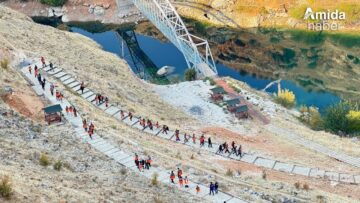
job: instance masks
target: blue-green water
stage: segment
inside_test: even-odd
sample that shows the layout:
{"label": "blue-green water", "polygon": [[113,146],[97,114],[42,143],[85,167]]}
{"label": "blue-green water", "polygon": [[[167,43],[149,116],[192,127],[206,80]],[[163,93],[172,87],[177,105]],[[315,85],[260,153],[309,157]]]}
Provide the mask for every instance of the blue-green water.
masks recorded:
{"label": "blue-green water", "polygon": [[[136,37],[140,48],[157,67],[160,68],[166,65],[175,67],[176,68],[174,72],[170,77],[174,77],[176,74],[179,78],[183,78],[187,65],[181,52],[172,44],[168,42],[163,42],[157,39],[136,33]],[[289,80],[281,80],[281,88],[287,88],[295,93],[297,100],[297,105],[317,106],[321,112],[323,112],[329,105],[340,102],[340,97],[330,92],[311,92]],[[108,31],[100,33],[91,33],[76,27],[72,27],[71,31],[84,35],[94,40],[102,46],[104,50],[114,53],[121,57],[125,56],[124,58],[129,64],[135,73],[139,71],[134,63],[127,47],[124,48],[124,52],[122,53],[121,43],[122,39],[117,36],[115,31]],[[217,63],[217,67],[219,76],[228,76],[247,83],[251,87],[259,90],[263,88],[273,80],[259,78],[254,75],[241,73],[220,63]],[[277,92],[277,86],[273,86],[267,89],[267,92],[272,93]]]}

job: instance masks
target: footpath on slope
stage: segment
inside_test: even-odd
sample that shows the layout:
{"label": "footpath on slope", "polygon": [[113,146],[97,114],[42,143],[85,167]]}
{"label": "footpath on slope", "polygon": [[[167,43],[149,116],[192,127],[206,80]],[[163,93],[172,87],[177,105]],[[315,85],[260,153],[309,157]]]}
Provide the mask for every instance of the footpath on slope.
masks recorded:
{"label": "footpath on slope", "polygon": [[[154,174],[158,174],[158,181],[166,184],[170,184],[181,190],[213,202],[241,203],[245,203],[245,201],[219,190],[217,194],[213,196],[209,195],[209,188],[206,186],[196,182],[189,180],[189,188],[181,187],[177,184],[172,184],[170,181],[170,172],[160,167],[151,166],[149,170],[144,170],[140,172],[134,162],[134,156],[130,155],[96,134],[92,135],[93,139],[90,138],[83,128],[82,119],[79,112],[77,117],[64,113],[64,116],[72,126],[81,142],[87,143],[99,151],[117,162],[133,171],[138,173],[147,178],[152,178]],[[43,96],[49,100],[52,104],[60,104],[63,110],[68,106],[73,106],[65,97],[62,101],[58,101],[55,96],[51,95],[49,82],[46,81],[45,92],[33,74],[28,73],[28,65],[20,70],[29,81],[38,96]],[[66,75],[61,72],[55,70],[49,73],[58,78]],[[195,189],[197,185],[201,188],[198,194]],[[41,67],[40,63],[37,63],[37,67]]]}
{"label": "footpath on slope", "polygon": [[[360,175],[356,175],[345,173],[340,173],[331,171],[327,171],[317,168],[312,168],[291,163],[286,163],[276,160],[266,158],[246,152],[240,157],[233,154],[223,154],[216,153],[220,145],[216,143],[212,143],[212,147],[202,147],[198,144],[194,144],[192,141],[184,142],[176,141],[175,132],[170,130],[166,133],[162,132],[162,128],[155,128],[152,130],[147,126],[144,128],[140,123],[140,117],[134,116],[131,121],[126,110],[112,104],[110,102],[106,108],[105,102],[97,106],[95,99],[97,93],[86,87],[82,95],[81,93],[80,86],[81,82],[77,81],[74,77],[66,73],[60,67],[54,67],[52,69],[48,66],[41,71],[44,71],[51,75],[57,79],[70,89],[80,95],[84,99],[91,103],[96,107],[102,110],[107,114],[121,122],[148,134],[192,147],[197,149],[201,148],[211,153],[230,159],[244,162],[258,166],[291,174],[299,175],[311,178],[323,178],[328,180],[350,184],[360,184]],[[26,67],[21,70],[25,75],[28,71]],[[121,111],[126,112],[124,117],[121,116]],[[42,91],[40,86],[34,91]],[[40,62],[37,67],[41,68]]]}
{"label": "footpath on slope", "polygon": [[[302,136],[295,133],[282,128],[280,128],[270,123],[269,123],[264,127],[268,130],[273,133],[277,135],[283,136],[289,139],[290,140],[295,142],[307,148],[326,155],[335,159],[353,166],[358,167],[360,168],[360,158],[351,156],[344,153],[334,151],[313,141],[305,139]],[[231,88],[229,86],[224,80],[218,80],[216,81],[218,85],[223,87],[225,90],[234,95],[234,97],[241,97],[241,95],[240,95]]]}

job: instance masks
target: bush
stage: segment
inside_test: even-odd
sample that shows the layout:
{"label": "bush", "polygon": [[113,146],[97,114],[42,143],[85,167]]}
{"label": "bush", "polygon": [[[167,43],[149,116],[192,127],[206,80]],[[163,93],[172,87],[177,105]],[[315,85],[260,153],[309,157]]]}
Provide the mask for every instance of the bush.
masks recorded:
{"label": "bush", "polygon": [[191,81],[196,80],[196,78],[197,74],[195,69],[193,68],[189,68],[191,69],[187,69],[185,73],[185,80],[187,81]]}
{"label": "bush", "polygon": [[213,78],[207,77],[205,77],[203,81],[205,81],[203,82],[209,81],[210,85],[214,86],[216,83]]}
{"label": "bush", "polygon": [[232,177],[233,175],[233,174],[232,170],[228,169],[226,172],[226,176],[228,176]]}
{"label": "bush", "polygon": [[360,120],[359,114],[359,106],[358,104],[347,101],[342,101],[337,104],[330,106],[326,111],[324,118],[324,123],[325,129],[326,129],[334,133],[340,134],[345,133],[345,134],[358,133],[360,130],[357,124],[359,124]]}
{"label": "bush", "polygon": [[158,175],[159,174],[155,173],[152,175],[151,184],[151,185],[156,186],[158,185]]}
{"label": "bush", "polygon": [[44,166],[48,166],[50,163],[50,162],[46,154],[41,154],[39,161],[40,165]]}
{"label": "bush", "polygon": [[10,199],[13,193],[12,185],[10,179],[10,177],[8,176],[3,176],[0,183],[0,196],[7,199]]}
{"label": "bush", "polygon": [[308,184],[306,183],[303,184],[303,189],[306,191],[308,191],[310,188]]}
{"label": "bush", "polygon": [[62,167],[62,163],[59,159],[58,161],[54,163],[53,168],[58,171],[60,171]]}
{"label": "bush", "polygon": [[278,94],[276,96],[276,102],[287,108],[291,108],[294,107],[296,101],[295,100],[295,94],[291,91],[287,89],[283,89],[285,90],[280,90]]}
{"label": "bush", "polygon": [[296,189],[300,189],[300,183],[298,182],[297,181],[294,185]]}
{"label": "bush", "polygon": [[324,123],[320,113],[319,114],[318,108],[314,107],[310,107],[302,106],[299,111],[301,112],[300,120],[310,126],[310,128],[315,130],[319,130],[323,129]]}
{"label": "bush", "polygon": [[4,69],[8,69],[9,64],[9,60],[8,59],[4,59],[0,61],[0,66]]}
{"label": "bush", "polygon": [[263,170],[262,173],[262,177],[265,181],[267,178],[267,174],[265,170]]}
{"label": "bush", "polygon": [[52,6],[63,6],[66,2],[68,0],[41,0],[39,1],[43,4],[46,4]]}
{"label": "bush", "polygon": [[346,117],[349,122],[349,131],[354,132],[360,131],[360,111],[350,110],[346,116]]}

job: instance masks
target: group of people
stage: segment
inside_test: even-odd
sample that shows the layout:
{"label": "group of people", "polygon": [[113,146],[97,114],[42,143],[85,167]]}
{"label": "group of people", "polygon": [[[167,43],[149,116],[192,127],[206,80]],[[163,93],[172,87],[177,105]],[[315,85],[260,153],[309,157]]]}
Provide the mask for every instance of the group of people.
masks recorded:
{"label": "group of people", "polygon": [[[196,145],[196,137],[194,132],[192,136],[186,133],[184,133],[184,141],[183,139],[184,143],[190,142],[189,141],[191,138],[194,145],[195,143]],[[206,138],[205,138],[204,134],[202,134],[199,139],[199,141],[200,147],[201,147],[205,146],[205,142]],[[175,140],[177,141],[181,141],[180,136],[180,132],[177,128],[175,131]],[[212,142],[211,137],[208,137],[207,141],[209,149],[210,148],[212,148]]]}
{"label": "group of people", "polygon": [[219,145],[218,151],[215,153],[228,153],[229,155],[234,154],[237,156],[238,156],[242,157],[243,153],[242,155],[242,145],[240,145],[237,147],[234,141],[232,141],[231,146],[231,150],[229,150],[229,146],[225,141],[223,144]]}
{"label": "group of people", "polygon": [[138,153],[137,155],[135,152],[135,156],[134,160],[135,164],[139,170],[139,171],[143,171],[145,169],[149,170],[151,166],[152,162],[152,160],[150,156],[149,156],[145,159],[139,159]]}
{"label": "group of people", "polygon": [[[187,188],[189,187],[189,181],[186,175],[183,179],[183,172],[179,167],[177,170],[177,176],[180,187],[186,186],[184,187]],[[171,183],[175,184],[174,180],[175,180],[176,177],[174,171],[171,171],[170,175],[170,179]]]}
{"label": "group of people", "polygon": [[[100,105],[104,103],[105,101],[105,106],[108,107],[109,100],[108,97],[106,97],[98,93],[97,95],[96,93],[95,100],[96,105]],[[82,91],[83,93],[83,90]]]}
{"label": "group of people", "polygon": [[70,115],[68,114],[75,116],[73,117],[77,117],[77,111],[75,107],[71,106],[66,106],[65,110],[67,115]]}
{"label": "group of people", "polygon": [[82,124],[83,122],[83,127],[85,131],[86,132],[87,132],[91,140],[92,138],[93,140],[92,136],[94,133],[94,129],[95,127],[93,123],[91,121],[89,125],[87,123],[86,119],[83,119]]}
{"label": "group of people", "polygon": [[[139,120],[139,124],[145,129],[147,127],[151,130],[155,129],[154,128],[154,125],[150,119],[145,120],[145,118],[141,118],[140,116]],[[160,127],[158,122],[155,123],[155,128],[158,129]]]}

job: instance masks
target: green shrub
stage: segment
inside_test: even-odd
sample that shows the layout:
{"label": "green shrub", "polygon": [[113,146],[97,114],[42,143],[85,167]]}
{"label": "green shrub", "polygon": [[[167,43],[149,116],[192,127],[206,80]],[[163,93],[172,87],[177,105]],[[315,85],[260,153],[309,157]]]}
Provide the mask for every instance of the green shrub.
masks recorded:
{"label": "green shrub", "polygon": [[66,2],[68,0],[41,0],[39,1],[43,4],[46,4],[52,6],[63,6]]}
{"label": "green shrub", "polygon": [[10,179],[10,177],[8,176],[4,176],[1,178],[0,185],[0,196],[7,199],[10,199],[13,193],[12,185]]}
{"label": "green shrub", "polygon": [[209,77],[205,77],[203,80],[204,82],[209,81],[210,85],[212,85],[212,86],[216,84],[216,83],[213,78]]}
{"label": "green shrub", "polygon": [[158,175],[159,174],[155,173],[152,175],[151,184],[151,185],[156,186],[158,185]]}
{"label": "green shrub", "polygon": [[62,167],[62,163],[59,159],[57,162],[55,162],[53,166],[54,170],[60,171]]}
{"label": "green shrub", "polygon": [[4,59],[0,61],[0,66],[4,69],[8,69],[9,64],[9,60],[8,59]]}
{"label": "green shrub", "polygon": [[234,177],[233,176],[233,171],[229,169],[226,171],[226,176]]}
{"label": "green shrub", "polygon": [[44,166],[48,166],[50,163],[50,162],[46,154],[41,154],[39,161],[40,165]]}
{"label": "green shrub", "polygon": [[197,74],[195,69],[193,68],[189,69],[187,69],[185,73],[185,80],[187,81],[191,81],[196,80],[196,78]]}

